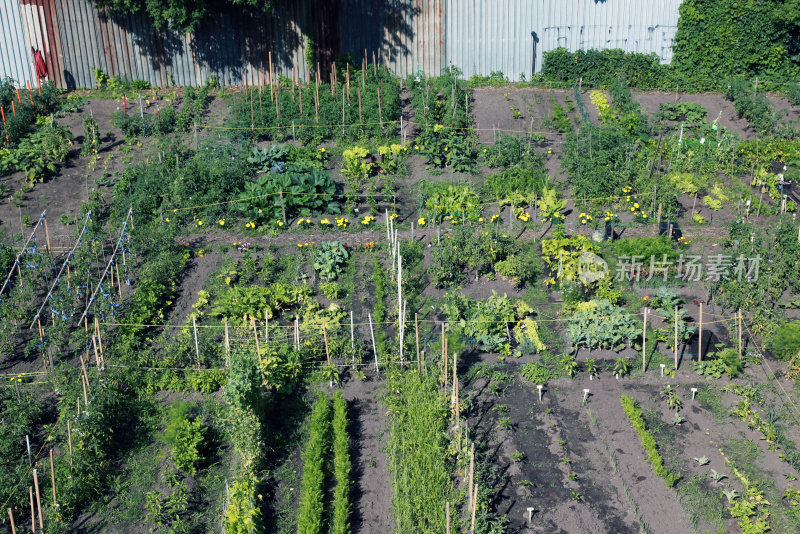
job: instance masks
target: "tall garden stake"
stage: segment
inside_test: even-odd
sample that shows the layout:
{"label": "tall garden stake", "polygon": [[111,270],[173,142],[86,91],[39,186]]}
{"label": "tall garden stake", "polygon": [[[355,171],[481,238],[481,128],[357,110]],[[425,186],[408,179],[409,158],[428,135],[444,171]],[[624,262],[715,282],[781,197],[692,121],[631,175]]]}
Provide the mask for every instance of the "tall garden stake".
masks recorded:
{"label": "tall garden stake", "polygon": [[374,335],[372,320],[370,312],[368,314],[369,324],[372,343],[375,360],[376,372],[379,374],[378,358]]}
{"label": "tall garden stake", "polygon": [[701,302],[699,305],[699,312],[698,335],[698,361],[702,361],[702,343],[703,321],[703,305]]}
{"label": "tall garden stake", "polygon": [[647,318],[647,308],[644,309],[643,324],[643,335],[642,346],[643,358],[642,365],[643,363],[642,371],[645,372],[646,370],[646,340]]}
{"label": "tall garden stake", "polygon": [[677,371],[678,368],[678,319],[679,321],[678,314],[678,308],[679,307],[675,306],[674,313],[675,328],[674,329],[674,366]]}

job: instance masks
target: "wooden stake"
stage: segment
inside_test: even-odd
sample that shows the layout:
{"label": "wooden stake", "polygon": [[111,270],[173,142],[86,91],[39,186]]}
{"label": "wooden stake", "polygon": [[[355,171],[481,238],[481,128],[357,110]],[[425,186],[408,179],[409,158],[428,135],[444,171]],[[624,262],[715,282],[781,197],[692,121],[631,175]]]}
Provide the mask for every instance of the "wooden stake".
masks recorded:
{"label": "wooden stake", "polygon": [[57,506],[56,489],[54,470],[53,451],[51,447],[49,452],[50,464],[51,476],[51,480],[53,496],[53,503],[54,507]]}
{"label": "wooden stake", "polygon": [[271,51],[268,52],[269,74],[269,79],[271,98],[271,102],[273,99],[273,86],[274,82],[273,77],[273,69]]}
{"label": "wooden stake", "polygon": [[[89,382],[87,370],[85,363],[82,356],[79,355],[79,358],[81,365],[83,373],[87,386],[87,390],[91,390],[88,386]],[[87,403],[88,405],[88,400]]]}
{"label": "wooden stake", "polygon": [[44,227],[45,231],[46,239],[47,251],[50,252],[51,248],[49,232],[46,218],[43,218]]}
{"label": "wooden stake", "polygon": [[363,125],[362,113],[361,92],[361,88],[358,88],[358,95],[359,115],[359,124]]}
{"label": "wooden stake", "polygon": [[417,364],[418,370],[421,374],[422,368],[421,370],[421,365],[419,345],[418,317],[418,313],[415,313],[415,338],[416,350]]}
{"label": "wooden stake", "polygon": [[678,368],[678,323],[679,319],[678,314],[678,308],[679,307],[675,306],[674,315],[675,328],[674,329],[674,366],[677,371]]}
{"label": "wooden stake", "polygon": [[662,212],[662,205],[663,204],[659,203],[657,215],[657,224],[660,224],[661,220]]}
{"label": "wooden stake", "polygon": [[374,336],[371,314],[368,313],[368,317],[370,329],[371,338],[372,342],[374,355],[375,359],[376,373],[379,373],[378,358],[376,346]]}
{"label": "wooden stake", "polygon": [[200,363],[200,358],[198,338],[196,321],[196,317],[194,316],[192,317],[193,325],[193,334],[195,347],[196,351],[197,369],[199,369]]}
{"label": "wooden stake", "polygon": [[118,264],[115,264],[117,277],[117,283],[119,295],[120,299],[122,299],[122,286],[119,271]]}
{"label": "wooden stake", "polygon": [[12,510],[9,506],[8,511],[9,517],[10,519],[12,534],[16,534],[14,519],[12,511]]}
{"label": "wooden stake", "polygon": [[647,318],[647,308],[644,309],[643,324],[643,339],[642,343],[643,359],[642,363],[643,363],[642,371],[645,372],[646,368],[646,340]]}
{"label": "wooden stake", "polygon": [[699,308],[699,314],[698,337],[698,361],[702,361],[702,341],[703,319],[703,305],[704,304],[700,303]]}
{"label": "wooden stake", "polygon": [[451,530],[450,529],[450,501],[446,502],[446,534],[450,534]]}
{"label": "wooden stake", "polygon": [[40,530],[43,530],[43,517],[41,507],[41,503],[39,490],[37,469],[33,469],[34,489],[36,497],[36,500],[38,515]]}
{"label": "wooden stake", "polygon": [[88,398],[87,391],[86,380],[84,376],[82,376],[82,380],[83,392],[85,401],[85,405],[88,406]]}
{"label": "wooden stake", "polygon": [[328,344],[328,339],[327,337],[325,321],[323,319],[322,326],[323,333],[327,364],[331,366],[331,363]]}
{"label": "wooden stake", "polygon": [[[470,462],[469,479],[469,483],[468,487],[471,488],[473,487],[474,479],[474,456],[475,446],[472,442],[470,452]],[[468,505],[468,510],[475,505],[470,498]]]}
{"label": "wooden stake", "polygon": [[32,487],[29,486],[29,493],[31,512],[31,529],[34,534],[36,530],[35,523],[35,513],[34,502],[33,491]]}
{"label": "wooden stake", "polygon": [[740,308],[738,314],[738,355],[741,360],[742,356],[743,348],[743,344],[742,340],[743,338],[742,323],[742,313]]}
{"label": "wooden stake", "polygon": [[257,329],[255,322],[255,319],[252,319],[251,322],[253,329],[256,347],[258,357],[260,363],[262,359],[261,356],[259,343]]}
{"label": "wooden stake", "polygon": [[227,318],[223,318],[224,326],[224,335],[226,362],[226,369],[229,365],[230,347],[229,338],[228,323]]}
{"label": "wooden stake", "polygon": [[67,421],[67,425],[68,443],[70,458],[70,466],[72,466],[72,456],[73,452],[72,451],[71,430],[71,423],[68,419]]}
{"label": "wooden stake", "polygon": [[478,485],[477,482],[474,486],[473,501],[471,523],[471,532],[474,532],[475,528],[476,516],[477,503],[478,493]]}
{"label": "wooden stake", "polygon": [[99,322],[97,318],[97,316],[95,316],[95,326],[98,343],[98,346],[101,357],[103,356],[103,349],[101,335],[100,336]]}

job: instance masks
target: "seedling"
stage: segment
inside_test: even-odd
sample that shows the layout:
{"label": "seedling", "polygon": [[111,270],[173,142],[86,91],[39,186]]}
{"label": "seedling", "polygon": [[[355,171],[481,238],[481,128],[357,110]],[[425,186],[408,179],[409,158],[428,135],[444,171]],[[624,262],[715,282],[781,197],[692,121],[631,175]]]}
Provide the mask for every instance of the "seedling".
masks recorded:
{"label": "seedling", "polygon": [[571,464],[571,460],[569,458],[565,457],[561,459],[562,463],[567,465]]}
{"label": "seedling", "polygon": [[513,426],[510,420],[510,418],[506,417],[504,417],[499,419],[497,427],[500,428],[508,430],[513,430]]}
{"label": "seedling", "polygon": [[571,499],[574,501],[581,501],[582,499],[582,497],[580,493],[573,490],[571,492]]}
{"label": "seedling", "polygon": [[685,419],[679,415],[680,414],[676,411],[674,415],[673,421],[673,425],[677,426],[685,422]]}
{"label": "seedling", "polygon": [[560,439],[558,440],[557,441],[558,445],[563,446],[567,443],[565,442],[567,441]]}
{"label": "seedling", "polygon": [[694,457],[694,460],[701,466],[707,465],[709,463],[709,459],[706,457]]}
{"label": "seedling", "polygon": [[517,451],[513,453],[512,452],[511,457],[514,462],[521,462],[523,461],[525,456],[524,453],[520,452],[521,451]]}
{"label": "seedling", "polygon": [[713,469],[712,468],[708,476],[715,482],[719,483],[722,479],[727,478],[727,475],[720,473]]}
{"label": "seedling", "polygon": [[794,481],[798,478],[794,475],[790,473],[783,474],[785,475],[783,476],[788,480]]}
{"label": "seedling", "polygon": [[521,480],[519,483],[519,485],[529,487],[533,487],[535,486],[534,483],[526,479],[527,480]]}
{"label": "seedling", "polygon": [[726,497],[730,505],[737,497],[739,497],[739,493],[734,489],[731,489],[729,490],[723,490],[723,493]]}
{"label": "seedling", "polygon": [[508,405],[503,404],[499,404],[494,407],[495,410],[500,413],[504,413],[504,414],[509,412],[509,408]]}
{"label": "seedling", "polygon": [[577,481],[578,480],[578,476],[575,472],[571,472],[570,474],[569,472],[568,478],[573,481]]}

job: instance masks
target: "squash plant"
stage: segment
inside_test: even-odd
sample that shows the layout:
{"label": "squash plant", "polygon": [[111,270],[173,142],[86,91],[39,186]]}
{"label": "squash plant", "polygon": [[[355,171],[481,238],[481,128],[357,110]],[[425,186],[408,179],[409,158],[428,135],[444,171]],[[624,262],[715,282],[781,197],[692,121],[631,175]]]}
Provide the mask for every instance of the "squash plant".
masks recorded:
{"label": "squash plant", "polygon": [[640,327],[639,322],[622,308],[615,306],[606,300],[598,300],[594,309],[574,313],[566,321],[566,332],[572,344],[576,346],[584,346],[591,349],[598,348],[616,349],[622,346],[640,333]]}
{"label": "squash plant", "polygon": [[342,243],[338,241],[325,241],[314,251],[313,268],[318,274],[321,280],[325,282],[331,282],[336,279],[343,270],[349,255],[348,251]]}
{"label": "squash plant", "polygon": [[282,219],[284,209],[288,219],[296,216],[307,217],[324,213],[337,214],[341,211],[339,200],[341,188],[330,176],[329,172],[305,167],[291,167],[287,172],[264,174],[257,177],[254,181],[246,182],[244,190],[240,195],[237,207],[249,220],[261,223]]}

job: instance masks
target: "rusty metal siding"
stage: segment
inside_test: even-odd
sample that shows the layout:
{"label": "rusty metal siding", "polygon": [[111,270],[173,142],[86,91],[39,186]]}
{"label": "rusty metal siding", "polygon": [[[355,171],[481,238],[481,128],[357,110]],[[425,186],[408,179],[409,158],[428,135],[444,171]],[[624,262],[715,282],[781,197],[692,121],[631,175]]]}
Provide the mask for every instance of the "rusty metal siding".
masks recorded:
{"label": "rusty metal siding", "polygon": [[672,44],[677,27],[679,0],[620,0],[601,2],[586,0],[446,0],[446,62],[460,67],[466,76],[500,70],[512,80],[519,80],[521,72],[530,77],[533,57],[533,31],[537,34],[535,66],[537,72],[542,68],[542,52],[561,46],[574,50],[621,48],[627,52],[656,53],[662,62],[667,63],[672,59]]}

